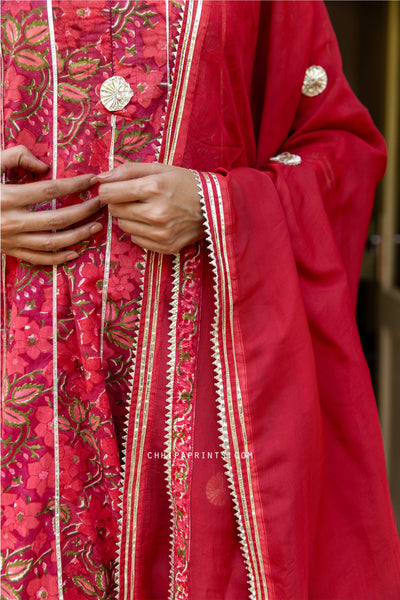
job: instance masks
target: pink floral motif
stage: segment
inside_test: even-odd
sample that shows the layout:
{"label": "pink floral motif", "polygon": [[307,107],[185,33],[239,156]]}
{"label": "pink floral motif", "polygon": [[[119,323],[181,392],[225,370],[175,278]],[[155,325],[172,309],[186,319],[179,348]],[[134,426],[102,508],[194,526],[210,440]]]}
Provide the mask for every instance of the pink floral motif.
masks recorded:
{"label": "pink floral motif", "polygon": [[35,360],[42,354],[46,352],[50,352],[52,349],[51,339],[52,335],[52,328],[48,326],[41,327],[37,322],[31,321],[24,317],[18,317],[18,321],[24,320],[26,323],[23,330],[17,328],[16,322],[13,324],[15,328],[14,338],[18,347],[21,352],[25,352],[31,359]]}
{"label": "pink floral motif", "polygon": [[163,94],[162,90],[158,87],[163,79],[163,75],[162,72],[153,69],[146,73],[141,67],[134,67],[132,74],[132,80],[135,82],[132,86],[134,94],[133,99],[145,108],[149,107],[153,99],[157,99]]}
{"label": "pink floral motif", "polygon": [[90,293],[93,299],[98,302],[101,302],[101,297],[104,271],[104,267],[96,265],[94,260],[94,256],[89,254],[90,262],[84,262],[80,265],[79,270],[80,277],[79,286],[82,291]]}
{"label": "pink floral motif", "polygon": [[117,276],[110,279],[109,287],[108,292],[109,297],[114,300],[119,300],[123,299],[128,301],[131,299],[134,292],[137,286],[132,283],[131,274],[131,269],[126,269],[121,268],[118,272]]}
{"label": "pink floral motif", "polygon": [[[120,459],[115,427],[121,428],[125,409],[123,402],[116,408],[112,404],[127,397],[137,314],[142,253],[113,222],[112,263],[105,329],[114,335],[104,338],[103,365],[99,356],[102,288],[106,228],[79,249],[79,259],[57,269],[58,365],[58,391],[61,516],[60,524],[64,574],[65,596],[78,600],[114,597],[113,574],[116,551],[119,498]],[[125,77],[136,93],[128,108],[116,114],[114,165],[128,161],[153,161],[168,89],[158,84],[166,81],[165,20],[159,20],[165,4],[146,2],[146,23],[135,3],[111,3],[107,0],[83,3],[79,0],[58,0],[53,5],[59,79],[57,176],[64,177],[107,170],[111,144],[111,115],[99,102],[98,90],[105,78],[115,74]],[[36,562],[15,588],[21,600],[57,600],[55,541],[52,527],[55,483],[53,412],[53,289],[51,268],[36,268],[7,257],[7,302],[10,307],[7,370],[10,383],[5,405],[10,415],[3,432],[5,467],[2,476],[7,493],[3,495],[2,549],[20,552],[18,559]],[[4,89],[5,147],[21,143],[49,164],[52,154],[52,78],[46,4],[30,0],[2,0],[2,22],[9,35],[4,44],[5,85]],[[86,193],[63,197],[56,204],[65,206],[84,201]],[[171,41],[178,10],[175,3],[170,7]],[[31,174],[20,180],[20,173],[13,175],[16,181],[30,181]],[[107,371],[107,360],[114,367]],[[150,36],[139,35],[148,29]],[[97,194],[95,187],[87,195]],[[51,168],[43,177],[51,176]],[[18,23],[9,16],[18,16]]]}
{"label": "pink floral motif", "polygon": [[40,157],[42,159],[48,157],[49,153],[49,144],[46,142],[38,142],[37,137],[32,133],[33,132],[24,127],[18,134],[15,140],[16,144],[20,144],[26,146],[36,157]]}
{"label": "pink floral motif", "polygon": [[17,531],[21,536],[26,537],[30,529],[36,528],[39,524],[38,514],[42,507],[41,503],[35,502],[28,503],[20,498],[18,498],[13,504],[5,507],[4,513],[5,520],[3,526],[5,529]]}
{"label": "pink floral motif", "polygon": [[63,2],[64,13],[62,18],[57,23],[60,28],[60,39],[62,39],[68,48],[76,48],[80,46],[82,37],[82,33],[89,34],[95,29],[101,30],[107,22],[107,13],[103,10],[106,6],[106,0],[98,0],[95,10],[91,9],[89,4],[84,6],[81,0],[69,0],[69,2]]}
{"label": "pink floral motif", "polygon": [[8,6],[7,7],[8,12],[12,15],[16,17],[20,14],[21,11],[27,12],[29,13],[32,9],[32,0],[18,0],[18,2],[10,2]]}
{"label": "pink floral motif", "polygon": [[7,372],[10,379],[15,373],[20,375],[24,373],[25,369],[28,364],[28,362],[21,357],[19,353],[20,348],[16,348],[16,350],[8,353],[7,358]]}
{"label": "pink floral motif", "polygon": [[57,577],[54,575],[46,574],[39,578],[39,577],[32,579],[27,586],[27,591],[30,600],[58,600],[58,592]]}
{"label": "pink floral motif", "polygon": [[146,58],[153,57],[157,65],[161,66],[165,64],[167,60],[166,26],[165,21],[159,21],[153,29],[146,29],[140,32],[144,43],[143,56]]}
{"label": "pink floral motif", "polygon": [[43,496],[46,490],[54,488],[55,479],[54,470],[54,460],[50,453],[46,453],[37,462],[28,463],[28,468],[29,476],[26,485],[27,489],[31,490],[35,490],[40,497]]}
{"label": "pink floral motif", "polygon": [[17,72],[12,64],[6,72],[4,79],[5,92],[9,97],[11,101],[19,102],[22,97],[20,87],[25,81],[25,77]]}
{"label": "pink floral motif", "polygon": [[54,443],[53,416],[53,410],[48,406],[39,406],[36,410],[34,415],[37,420],[39,424],[34,428],[35,433],[39,438],[43,439],[44,445],[48,447],[52,447]]}

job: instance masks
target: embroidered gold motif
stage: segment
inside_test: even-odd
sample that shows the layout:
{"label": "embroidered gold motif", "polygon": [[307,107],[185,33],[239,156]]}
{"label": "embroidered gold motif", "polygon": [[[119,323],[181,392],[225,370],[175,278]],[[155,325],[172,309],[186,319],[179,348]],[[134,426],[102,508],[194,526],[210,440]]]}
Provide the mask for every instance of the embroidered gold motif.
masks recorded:
{"label": "embroidered gold motif", "polygon": [[285,152],[271,158],[270,160],[275,162],[279,162],[283,164],[291,166],[295,166],[301,164],[302,160],[300,156],[298,155],[287,152]]}
{"label": "embroidered gold motif", "polygon": [[326,72],[322,66],[316,65],[311,65],[306,71],[303,83],[302,90],[303,94],[309,97],[313,97],[318,95],[324,91],[327,85],[327,81],[328,81]]}
{"label": "embroidered gold motif", "polygon": [[104,81],[100,89],[100,99],[105,108],[110,111],[118,111],[123,109],[130,101],[133,95],[133,91],[125,79],[120,76],[112,76]]}

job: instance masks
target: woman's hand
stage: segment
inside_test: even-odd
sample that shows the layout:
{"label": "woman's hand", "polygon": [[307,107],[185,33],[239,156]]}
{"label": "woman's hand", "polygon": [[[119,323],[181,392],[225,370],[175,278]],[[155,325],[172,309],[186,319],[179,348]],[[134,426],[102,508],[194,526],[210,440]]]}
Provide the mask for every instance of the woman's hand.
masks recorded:
{"label": "woman's hand", "polygon": [[[1,251],[29,263],[44,265],[60,264],[78,257],[78,252],[61,249],[83,241],[102,229],[101,224],[93,222],[64,231],[51,231],[62,230],[91,216],[99,210],[100,202],[97,197],[80,204],[54,210],[47,210],[32,212],[28,209],[29,205],[35,204],[87,190],[93,183],[93,175],[89,174],[71,178],[44,181],[18,185],[9,184],[1,185]],[[48,170],[48,166],[36,158],[23,146],[17,146],[2,151],[1,164],[2,174],[6,169],[20,168],[35,173],[42,174]]]}
{"label": "woman's hand", "polygon": [[203,238],[205,234],[203,226],[203,218],[195,175],[192,171],[183,168],[151,163],[128,163],[109,172],[98,175],[95,179],[100,183],[99,194],[101,204],[107,204],[111,215],[117,218],[119,227],[131,235],[132,241],[143,248],[166,254],[175,254],[184,247]]}

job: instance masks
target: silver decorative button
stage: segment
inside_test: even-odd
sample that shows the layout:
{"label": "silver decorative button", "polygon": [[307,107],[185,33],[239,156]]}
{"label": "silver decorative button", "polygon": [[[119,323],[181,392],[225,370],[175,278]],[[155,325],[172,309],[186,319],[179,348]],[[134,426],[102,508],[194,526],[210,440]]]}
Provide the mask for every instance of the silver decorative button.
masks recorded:
{"label": "silver decorative button", "polygon": [[270,159],[272,161],[279,162],[283,164],[291,166],[295,166],[301,164],[302,160],[300,156],[295,154],[292,154],[288,152],[284,152]]}
{"label": "silver decorative button", "polygon": [[112,76],[104,81],[100,89],[100,99],[105,108],[110,111],[118,111],[123,109],[130,101],[133,95],[133,91],[125,79],[120,76]]}
{"label": "silver decorative button", "polygon": [[316,65],[311,65],[306,71],[303,83],[302,90],[303,94],[309,97],[313,97],[318,95],[324,91],[327,85],[328,78],[326,72],[323,67]]}

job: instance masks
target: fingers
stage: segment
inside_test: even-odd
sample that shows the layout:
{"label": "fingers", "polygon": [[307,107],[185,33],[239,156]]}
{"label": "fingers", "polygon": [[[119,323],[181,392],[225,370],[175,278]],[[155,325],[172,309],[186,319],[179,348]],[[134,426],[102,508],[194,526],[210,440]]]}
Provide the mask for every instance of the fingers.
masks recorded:
{"label": "fingers", "polygon": [[1,173],[8,169],[19,168],[32,172],[39,173],[45,173],[50,167],[38,159],[23,145],[17,145],[17,146],[3,150],[1,153]]}
{"label": "fingers", "polygon": [[64,229],[95,214],[100,208],[99,198],[96,197],[79,204],[54,210],[48,210],[33,212],[23,211],[22,216],[20,211],[14,218],[7,213],[3,213],[1,227],[3,235],[15,235],[23,233]]}
{"label": "fingers", "polygon": [[156,196],[160,193],[160,183],[158,178],[150,175],[145,177],[139,177],[138,179],[122,180],[101,184],[99,188],[99,197],[102,205],[107,204],[134,202],[144,202]]}
{"label": "fingers", "polygon": [[197,223],[186,223],[183,228],[180,223],[171,223],[167,226],[163,227],[157,227],[145,223],[135,222],[130,220],[118,219],[118,226],[124,231],[130,234],[132,241],[143,248],[166,254],[176,254],[187,245],[200,240],[206,236],[202,225]]}
{"label": "fingers", "polygon": [[46,266],[55,265],[59,265],[77,258],[79,253],[68,250],[56,253],[52,253],[33,251],[22,248],[15,248],[7,252],[7,254],[28,263]]}
{"label": "fingers", "polygon": [[159,163],[127,163],[122,165],[111,171],[102,173],[96,176],[94,183],[104,183],[122,181],[129,179],[135,179],[148,176],[149,175],[161,173],[171,169],[171,166]]}
{"label": "fingers", "polygon": [[8,184],[2,187],[2,207],[17,206],[26,206],[30,204],[35,204],[59,198],[71,194],[79,193],[84,191],[91,187],[92,174],[87,174],[70,178],[49,180],[20,185],[14,185]]}
{"label": "fingers", "polygon": [[14,249],[16,248],[33,250],[48,253],[58,250],[65,247],[71,246],[88,239],[93,235],[99,232],[102,228],[101,223],[90,223],[70,230],[52,233],[24,233],[13,236],[3,241],[6,248]]}

